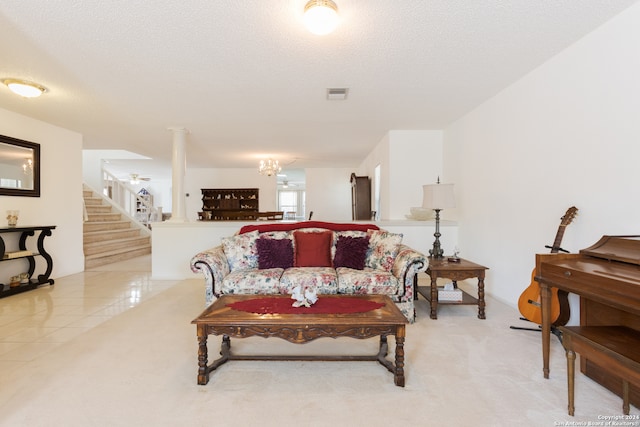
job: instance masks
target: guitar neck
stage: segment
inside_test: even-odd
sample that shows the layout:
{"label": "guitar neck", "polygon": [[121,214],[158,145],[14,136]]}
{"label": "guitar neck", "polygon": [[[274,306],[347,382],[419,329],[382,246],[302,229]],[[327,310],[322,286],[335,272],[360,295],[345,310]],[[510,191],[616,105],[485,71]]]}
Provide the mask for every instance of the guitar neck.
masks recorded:
{"label": "guitar neck", "polygon": [[566,227],[567,226],[563,224],[559,226],[559,227],[551,249],[551,253],[558,253],[561,246],[561,244]]}

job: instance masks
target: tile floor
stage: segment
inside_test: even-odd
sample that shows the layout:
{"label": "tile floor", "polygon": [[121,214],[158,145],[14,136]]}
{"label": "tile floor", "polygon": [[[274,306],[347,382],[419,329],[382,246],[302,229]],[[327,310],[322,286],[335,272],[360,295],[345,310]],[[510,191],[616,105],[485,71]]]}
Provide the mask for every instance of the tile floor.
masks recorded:
{"label": "tile floor", "polygon": [[56,284],[52,287],[42,286],[35,291],[21,294],[0,300],[0,367],[17,366],[32,361],[106,321],[136,306],[170,286],[171,282],[151,281],[149,272],[150,268],[150,255],[124,262],[96,268],[90,271],[56,280]]}

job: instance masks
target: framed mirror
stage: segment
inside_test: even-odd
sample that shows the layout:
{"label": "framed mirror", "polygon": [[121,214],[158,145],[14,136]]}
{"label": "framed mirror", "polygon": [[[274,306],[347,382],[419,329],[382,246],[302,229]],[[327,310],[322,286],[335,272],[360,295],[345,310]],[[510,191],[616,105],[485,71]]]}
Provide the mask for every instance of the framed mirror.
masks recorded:
{"label": "framed mirror", "polygon": [[0,135],[0,195],[15,196],[40,197],[40,145],[36,143],[26,141],[6,136]]}

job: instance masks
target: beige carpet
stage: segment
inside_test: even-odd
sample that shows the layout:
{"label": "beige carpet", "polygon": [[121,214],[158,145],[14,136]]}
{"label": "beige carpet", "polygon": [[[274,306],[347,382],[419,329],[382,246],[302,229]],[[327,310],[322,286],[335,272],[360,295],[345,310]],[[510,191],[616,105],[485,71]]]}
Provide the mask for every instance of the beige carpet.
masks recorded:
{"label": "beige carpet", "polygon": [[[576,417],[567,416],[566,363],[560,342],[552,336],[551,379],[543,380],[539,332],[513,331],[508,325],[521,324],[516,310],[489,298],[486,321],[477,319],[475,306],[441,307],[438,320],[428,319],[428,303],[418,300],[418,322],[408,326],[406,344],[406,388],[395,387],[391,373],[376,362],[280,362],[232,361],[212,373],[208,386],[196,385],[197,349],[194,326],[189,323],[204,308],[201,278],[176,282],[149,280],[146,272],[108,271],[104,269],[58,279],[54,288],[47,288],[0,300],[0,350],[0,426],[318,426],[399,426],[404,425],[451,426],[557,426],[572,422],[599,422],[599,416],[621,415],[621,399],[580,374],[576,383]],[[298,346],[278,339],[251,338],[231,341],[235,352],[376,353],[378,340],[324,339]],[[65,331],[46,321],[57,318],[55,309],[80,298],[86,317],[66,332],[74,336],[53,341],[48,347],[37,346],[37,355],[20,360],[18,347],[12,345],[34,327],[44,336]],[[209,338],[210,360],[218,354],[220,338]],[[22,322],[32,325],[21,334],[9,334],[10,327],[19,330]],[[18,317],[21,306],[36,312],[30,317]],[[50,316],[28,306],[40,307],[44,299]],[[33,338],[34,343],[47,344],[44,338]],[[90,309],[102,300],[101,310]],[[640,414],[634,406],[631,414]]]}

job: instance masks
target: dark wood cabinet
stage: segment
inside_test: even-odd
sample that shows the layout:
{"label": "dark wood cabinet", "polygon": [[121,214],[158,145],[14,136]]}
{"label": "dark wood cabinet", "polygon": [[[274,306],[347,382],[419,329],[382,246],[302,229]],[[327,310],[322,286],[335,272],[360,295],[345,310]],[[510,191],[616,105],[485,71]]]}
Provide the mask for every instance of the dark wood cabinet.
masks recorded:
{"label": "dark wood cabinet", "polygon": [[354,172],[351,175],[352,201],[352,220],[371,220],[372,215],[371,208],[371,184],[368,176],[356,176]]}
{"label": "dark wood cabinet", "polygon": [[202,212],[199,213],[200,220],[254,220],[258,218],[259,206],[259,189],[255,188],[242,188],[240,189],[201,189],[202,195]]}

